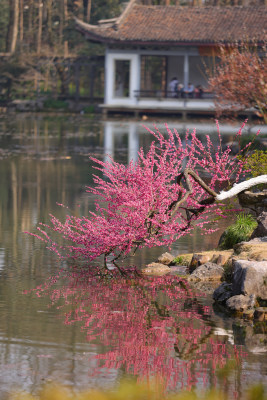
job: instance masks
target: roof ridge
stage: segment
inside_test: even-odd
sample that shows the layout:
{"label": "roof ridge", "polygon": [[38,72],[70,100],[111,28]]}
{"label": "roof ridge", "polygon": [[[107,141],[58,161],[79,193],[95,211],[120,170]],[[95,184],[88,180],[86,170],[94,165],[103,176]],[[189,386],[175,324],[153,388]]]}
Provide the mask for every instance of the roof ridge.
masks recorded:
{"label": "roof ridge", "polygon": [[122,13],[117,19],[117,20],[114,25],[117,27],[127,15],[131,9],[136,3],[136,0],[130,0],[128,4]]}
{"label": "roof ridge", "polygon": [[95,28],[106,25],[111,24],[114,26],[112,27],[117,27],[122,20],[128,13],[138,0],[130,0],[128,4],[120,16],[118,17],[107,19],[103,19],[98,21],[96,25],[91,24],[80,19],[76,17],[74,17],[75,24],[76,23],[79,27],[79,25],[85,27]]}
{"label": "roof ridge", "polygon": [[226,5],[220,6],[204,5],[200,6],[180,5],[165,5],[161,4],[157,5],[149,5],[139,4],[137,0],[133,0],[133,3],[137,3],[135,4],[137,7],[144,8],[150,8],[155,9],[166,8],[170,9],[173,8],[178,9],[176,8],[184,9],[197,10],[195,9],[201,10],[214,9],[218,10],[219,9],[223,10],[227,8],[228,9],[267,9],[267,7],[265,4],[253,5]]}
{"label": "roof ridge", "polygon": [[78,26],[79,26],[87,28],[91,28],[93,29],[98,28],[98,25],[93,25],[83,21],[80,19],[74,16],[73,19],[77,27]]}

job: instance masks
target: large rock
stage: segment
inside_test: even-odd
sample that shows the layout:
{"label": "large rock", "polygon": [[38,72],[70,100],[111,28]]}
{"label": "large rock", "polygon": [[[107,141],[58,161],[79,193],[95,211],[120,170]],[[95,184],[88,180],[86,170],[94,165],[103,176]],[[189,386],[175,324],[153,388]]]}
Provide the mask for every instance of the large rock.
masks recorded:
{"label": "large rock", "polygon": [[166,252],[164,253],[158,258],[158,262],[165,265],[169,265],[172,264],[173,261],[175,257],[170,254],[171,253]]}
{"label": "large rock", "polygon": [[233,285],[233,295],[241,295],[239,294],[248,295],[253,295],[267,301],[267,261],[259,262],[243,260],[238,260],[234,262]]}
{"label": "large rock", "polygon": [[234,311],[243,311],[254,308],[256,301],[255,295],[245,296],[242,294],[238,295],[236,295],[229,298],[226,302],[227,307],[231,310]]}
{"label": "large rock", "polygon": [[234,246],[234,249],[237,255],[238,255],[238,259],[249,260],[263,261],[267,261],[267,237],[263,237],[259,238],[254,238],[254,239],[247,242],[242,242]]}
{"label": "large rock", "polygon": [[170,272],[171,271],[170,267],[160,263],[157,263],[153,262],[145,267],[144,269],[141,269],[141,273],[147,275],[152,275],[159,276],[164,275]]}
{"label": "large rock", "polygon": [[213,294],[213,299],[218,302],[221,303],[225,303],[232,295],[232,284],[231,284],[224,282],[218,287],[217,287]]}
{"label": "large rock", "polygon": [[[256,307],[254,314],[254,318],[259,321],[267,321],[267,307],[258,307],[257,309]],[[267,339],[266,337],[266,341],[267,343]]]}
{"label": "large rock", "polygon": [[221,280],[222,277],[224,272],[224,268],[214,263],[208,262],[204,264],[195,269],[195,270],[190,276],[188,279],[192,281],[212,281]]}
{"label": "large rock", "polygon": [[230,259],[231,258],[233,254],[233,250],[229,250],[231,251],[222,251],[215,259],[215,256],[212,260],[212,262],[214,262],[219,265],[223,265],[227,264]]}
{"label": "large rock", "polygon": [[255,215],[260,215],[262,212],[266,210],[267,206],[267,191],[265,188],[263,191],[259,192],[253,192],[249,190],[242,191],[242,192],[238,194],[238,198],[240,205],[244,208],[248,208],[252,210],[257,214]]}
{"label": "large rock", "polygon": [[191,262],[189,266],[189,271],[192,272],[199,266],[204,264],[208,262],[217,263],[215,264],[223,265],[227,264],[234,253],[235,252],[231,249],[232,250],[225,250],[217,251],[215,250],[198,253],[194,253]]}
{"label": "large rock", "polygon": [[210,261],[213,256],[213,253],[194,253],[190,264],[189,267],[189,272],[191,273],[197,268],[201,265],[202,265]]}
{"label": "large rock", "polygon": [[254,238],[267,236],[267,211],[265,211],[260,214],[257,219],[258,225],[257,227],[252,234],[251,238],[253,239]]}
{"label": "large rock", "polygon": [[176,266],[171,266],[170,269],[171,273],[182,276],[187,276],[188,274],[188,267],[184,265],[174,265]]}

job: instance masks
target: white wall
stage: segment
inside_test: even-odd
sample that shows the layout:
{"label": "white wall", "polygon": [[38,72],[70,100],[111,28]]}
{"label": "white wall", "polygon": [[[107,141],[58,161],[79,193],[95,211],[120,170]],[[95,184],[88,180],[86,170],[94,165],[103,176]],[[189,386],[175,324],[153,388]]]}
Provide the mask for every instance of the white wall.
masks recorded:
{"label": "white wall", "polygon": [[[134,52],[111,51],[107,48],[105,59],[105,104],[114,105],[131,105],[135,104],[136,100],[134,93],[135,90],[139,90],[140,86],[140,57],[138,53]],[[129,97],[119,97],[115,96],[115,66],[116,60],[129,60],[130,64],[129,79]]]}

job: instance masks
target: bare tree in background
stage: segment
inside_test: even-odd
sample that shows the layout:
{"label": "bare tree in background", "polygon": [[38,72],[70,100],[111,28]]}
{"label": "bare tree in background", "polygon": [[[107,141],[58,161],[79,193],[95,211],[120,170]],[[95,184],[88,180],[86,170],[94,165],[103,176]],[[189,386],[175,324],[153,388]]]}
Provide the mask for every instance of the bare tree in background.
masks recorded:
{"label": "bare tree in background", "polygon": [[87,5],[86,16],[86,20],[89,24],[90,21],[91,11],[92,2],[91,0],[87,0]]}
{"label": "bare tree in background", "polygon": [[17,42],[19,19],[19,0],[9,0],[9,19],[7,31],[6,42],[6,52],[9,53],[13,54],[15,51]]}

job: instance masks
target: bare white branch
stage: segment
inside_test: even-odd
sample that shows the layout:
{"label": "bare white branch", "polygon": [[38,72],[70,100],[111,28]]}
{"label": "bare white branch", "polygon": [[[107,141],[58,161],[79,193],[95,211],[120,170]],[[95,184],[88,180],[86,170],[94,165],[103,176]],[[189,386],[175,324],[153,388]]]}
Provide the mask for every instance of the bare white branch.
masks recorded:
{"label": "bare white branch", "polygon": [[237,184],[234,184],[232,188],[228,191],[222,191],[215,197],[216,201],[219,201],[227,199],[235,196],[241,192],[259,184],[267,184],[267,175],[261,175],[259,176]]}

